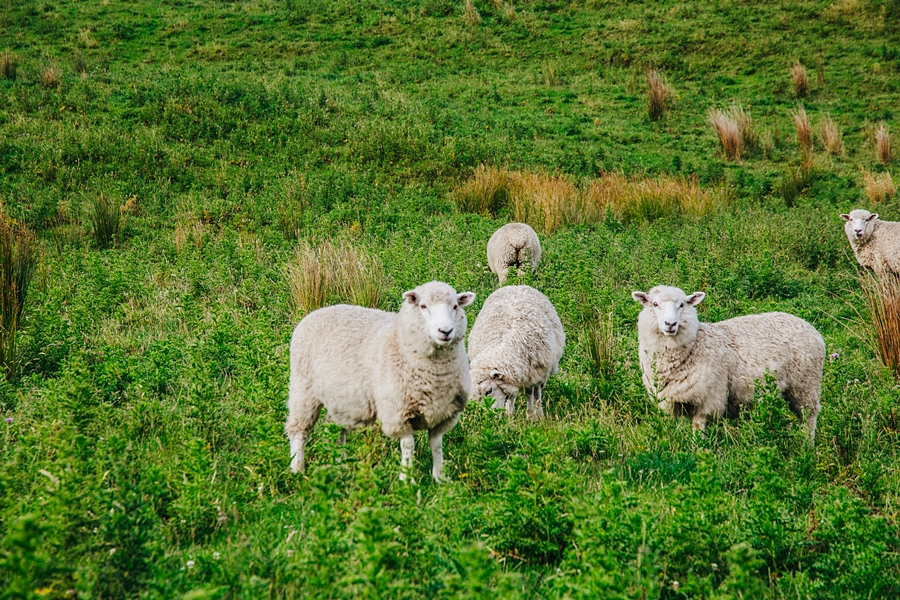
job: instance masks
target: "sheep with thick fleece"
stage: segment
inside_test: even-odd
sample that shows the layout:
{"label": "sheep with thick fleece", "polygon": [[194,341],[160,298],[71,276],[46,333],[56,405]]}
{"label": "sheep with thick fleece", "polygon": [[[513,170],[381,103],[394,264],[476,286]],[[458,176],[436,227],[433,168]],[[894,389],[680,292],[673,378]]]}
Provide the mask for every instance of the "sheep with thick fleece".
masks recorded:
{"label": "sheep with thick fleece", "polygon": [[495,400],[494,408],[506,408],[509,414],[515,413],[514,401],[520,389],[526,392],[528,415],[532,418],[543,416],[541,392],[550,376],[558,372],[558,366],[565,344],[565,336],[561,322],[552,304],[546,296],[528,285],[501,287],[487,298],[469,335],[469,344],[474,397],[492,396]]}
{"label": "sheep with thick fleece", "polygon": [[857,260],[861,266],[870,268],[877,273],[891,272],[900,276],[900,222],[882,221],[878,219],[879,215],[865,210],[858,209],[852,211],[848,214],[841,214],[840,217],[845,220],[844,229]]}
{"label": "sheep with thick fleece", "polygon": [[658,399],[660,409],[674,416],[689,416],[695,429],[704,429],[709,420],[723,416],[737,416],[741,408],[750,404],[754,394],[754,382],[763,378],[768,371],[776,378],[779,392],[788,402],[792,411],[801,417],[805,411],[807,432],[811,444],[815,435],[825,351],[824,339],[811,324],[795,316],[779,312],[743,316],[715,323],[699,323],[695,307],[706,297],[702,291],[687,295],[680,289],[667,286],[656,286],[649,293],[633,292],[632,297],[644,306],[638,318],[639,356],[645,386],[650,395]]}
{"label": "sheep with thick fleece", "polygon": [[498,229],[491,237],[487,246],[487,259],[490,270],[498,275],[500,286],[506,282],[509,267],[515,267],[519,276],[525,275],[524,266],[529,263],[533,273],[541,257],[541,248],[539,239],[535,231],[525,223],[510,223]]}
{"label": "sheep with thick fleece", "polygon": [[401,480],[413,463],[414,431],[427,429],[433,458],[433,475],[436,481],[442,478],[442,435],[455,425],[469,398],[471,385],[468,361],[464,341],[467,325],[464,307],[472,303],[475,293],[458,293],[446,283],[432,281],[404,293],[399,314],[356,306],[336,305],[314,311],[301,320],[293,332],[290,347],[289,415],[284,429],[290,441],[293,472],[304,470],[304,446],[323,406],[327,409],[329,420],[348,429],[380,421],[383,433],[401,441]]}

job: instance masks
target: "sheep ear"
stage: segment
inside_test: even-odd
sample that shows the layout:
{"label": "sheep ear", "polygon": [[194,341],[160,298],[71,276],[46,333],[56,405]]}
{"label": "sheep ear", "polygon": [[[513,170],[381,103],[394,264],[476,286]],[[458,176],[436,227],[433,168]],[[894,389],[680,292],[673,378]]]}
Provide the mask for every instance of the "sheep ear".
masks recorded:
{"label": "sheep ear", "polygon": [[462,307],[468,306],[474,302],[476,295],[474,292],[465,292],[457,295],[457,301],[459,306]]}
{"label": "sheep ear", "polygon": [[493,370],[491,373],[491,378],[495,380],[501,379],[502,378],[502,374],[501,372],[497,370]]}
{"label": "sheep ear", "polygon": [[848,214],[840,214],[840,218],[844,219],[842,220],[850,221],[851,219],[850,215]]}
{"label": "sheep ear", "polygon": [[704,299],[706,294],[703,292],[695,292],[687,298],[687,304],[692,305],[690,306],[695,306],[701,303]]}
{"label": "sheep ear", "polygon": [[645,306],[650,306],[650,300],[647,294],[643,292],[638,291],[634,291],[632,294],[632,298],[638,302],[639,302]]}
{"label": "sheep ear", "polygon": [[415,291],[411,290],[404,293],[403,297],[405,301],[412,305],[416,305],[418,302],[418,297]]}
{"label": "sheep ear", "polygon": [[875,220],[879,218],[879,215],[877,214],[872,214],[867,220],[867,221],[871,221]]}

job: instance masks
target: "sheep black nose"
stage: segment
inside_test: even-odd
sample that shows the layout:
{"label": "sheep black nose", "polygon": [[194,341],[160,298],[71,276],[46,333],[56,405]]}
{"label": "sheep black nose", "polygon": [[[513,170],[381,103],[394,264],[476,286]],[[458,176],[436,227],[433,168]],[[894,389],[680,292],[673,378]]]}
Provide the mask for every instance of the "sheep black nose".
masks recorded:
{"label": "sheep black nose", "polygon": [[665,321],[665,325],[668,327],[673,327],[678,323],[676,322],[671,322]]}
{"label": "sheep black nose", "polygon": [[446,330],[438,327],[438,331],[443,334],[443,335],[448,336],[453,332],[453,327],[452,327]]}

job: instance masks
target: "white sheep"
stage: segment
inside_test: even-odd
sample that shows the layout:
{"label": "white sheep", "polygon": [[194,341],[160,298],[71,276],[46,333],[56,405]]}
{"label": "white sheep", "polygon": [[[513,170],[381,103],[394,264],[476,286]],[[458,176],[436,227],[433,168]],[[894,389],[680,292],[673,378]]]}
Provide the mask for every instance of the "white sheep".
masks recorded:
{"label": "white sheep", "polygon": [[565,336],[561,322],[552,304],[546,296],[528,285],[501,287],[487,298],[469,335],[469,344],[474,397],[492,396],[495,400],[494,408],[506,408],[509,414],[515,413],[514,401],[520,389],[526,392],[528,415],[532,418],[543,416],[541,392],[550,376],[558,372],[558,366],[565,344]]}
{"label": "white sheep", "polygon": [[715,323],[699,323],[695,307],[706,297],[702,291],[687,296],[680,288],[659,285],[646,293],[635,291],[631,296],[644,306],[638,318],[639,354],[644,384],[649,394],[659,400],[659,408],[670,415],[690,417],[695,429],[704,429],[708,420],[725,416],[734,417],[753,400],[755,381],[764,378],[767,371],[776,377],[779,391],[794,413],[801,417],[806,413],[806,425],[810,443],[814,441],[826,344],[812,324],[795,316],[779,312],[743,316]]}
{"label": "white sheep", "polygon": [[519,276],[524,275],[524,265],[529,264],[533,273],[541,257],[541,248],[539,239],[535,231],[525,223],[510,223],[498,229],[491,237],[487,246],[487,259],[490,270],[498,275],[500,285],[504,284],[507,278],[508,268],[515,267]]}
{"label": "white sheep", "polygon": [[290,348],[289,414],[285,428],[291,446],[292,472],[304,470],[304,445],[324,405],[329,420],[348,429],[380,421],[383,433],[401,441],[401,480],[411,468],[414,450],[414,431],[427,429],[433,458],[433,475],[436,481],[442,478],[442,435],[455,425],[468,400],[471,386],[468,360],[463,342],[468,325],[463,308],[473,302],[475,293],[458,293],[446,283],[432,281],[404,293],[399,314],[349,305],[336,305],[314,311],[301,320],[293,332]]}
{"label": "white sheep", "polygon": [[845,220],[844,229],[857,260],[861,266],[870,268],[879,274],[889,272],[900,275],[900,222],[882,221],[878,219],[879,215],[865,210],[858,209],[852,211],[848,214],[841,214],[840,217]]}

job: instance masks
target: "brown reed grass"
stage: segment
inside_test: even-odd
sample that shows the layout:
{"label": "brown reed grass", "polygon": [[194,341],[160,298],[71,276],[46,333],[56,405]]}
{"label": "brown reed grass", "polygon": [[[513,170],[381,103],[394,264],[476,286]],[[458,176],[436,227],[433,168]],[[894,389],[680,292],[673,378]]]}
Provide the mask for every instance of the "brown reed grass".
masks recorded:
{"label": "brown reed grass", "polygon": [[883,364],[893,372],[895,376],[900,376],[900,279],[895,275],[889,272],[878,274],[867,272],[860,274],[860,283],[868,305],[872,325],[871,329],[874,345]]}
{"label": "brown reed grass", "polygon": [[669,95],[669,89],[660,73],[654,69],[647,69],[646,74],[648,90],[648,114],[651,121],[656,121],[663,117],[667,108],[667,104]]}
{"label": "brown reed grass", "polygon": [[713,127],[721,144],[726,158],[733,160],[739,160],[744,150],[744,142],[740,127],[732,112],[719,109],[711,109],[708,115],[708,120]]}
{"label": "brown reed grass", "polygon": [[535,229],[547,234],[554,233],[563,223],[568,222],[569,214],[578,203],[578,190],[572,181],[566,176],[532,172],[516,172],[511,174],[510,201],[514,219],[519,222],[527,223]]}
{"label": "brown reed grass", "polygon": [[455,186],[451,192],[451,197],[462,211],[496,216],[497,212],[508,204],[511,180],[509,173],[505,168],[501,169],[481,164],[474,171],[473,176],[464,182]]}
{"label": "brown reed grass", "polygon": [[872,203],[886,202],[892,199],[896,190],[891,174],[887,172],[873,174],[862,168],[863,184],[864,190],[867,196]]}
{"label": "brown reed grass", "polygon": [[471,26],[475,26],[481,23],[482,19],[480,14],[474,6],[472,0],[465,0],[464,11],[464,20]]}
{"label": "brown reed grass", "polygon": [[797,143],[801,153],[807,153],[811,152],[813,148],[812,135],[812,130],[810,122],[806,112],[803,106],[798,104],[796,111],[792,111],[791,114],[794,126]]}
{"label": "brown reed grass", "polygon": [[892,160],[891,137],[890,132],[886,124],[883,121],[875,131],[875,147],[877,159],[883,164],[888,165]]}
{"label": "brown reed grass", "polygon": [[834,156],[839,156],[843,154],[844,150],[844,146],[841,133],[837,125],[830,115],[825,115],[821,125],[820,136],[824,147],[828,153]]}
{"label": "brown reed grass", "polygon": [[33,234],[22,224],[17,223],[9,218],[4,207],[0,206],[0,368],[8,380],[12,380],[16,377],[19,360],[17,337],[29,287],[37,264],[36,240]]}
{"label": "brown reed grass", "polygon": [[791,78],[794,90],[794,96],[797,98],[805,98],[809,92],[809,83],[807,73],[805,67],[800,62],[796,62],[791,68]]}
{"label": "brown reed grass", "polygon": [[44,68],[40,73],[39,80],[40,85],[47,88],[54,88],[60,86],[60,73],[58,68],[52,65],[51,65]]}
{"label": "brown reed grass", "polygon": [[5,49],[0,56],[0,74],[6,79],[11,81],[15,80],[17,75],[18,59],[16,55],[9,49]]}
{"label": "brown reed grass", "polygon": [[306,243],[300,245],[294,258],[287,266],[287,276],[293,308],[298,315],[303,316],[329,303],[345,302],[356,305],[376,308],[381,302],[381,285],[384,275],[382,264],[373,256],[349,244],[326,241],[317,245]]}

